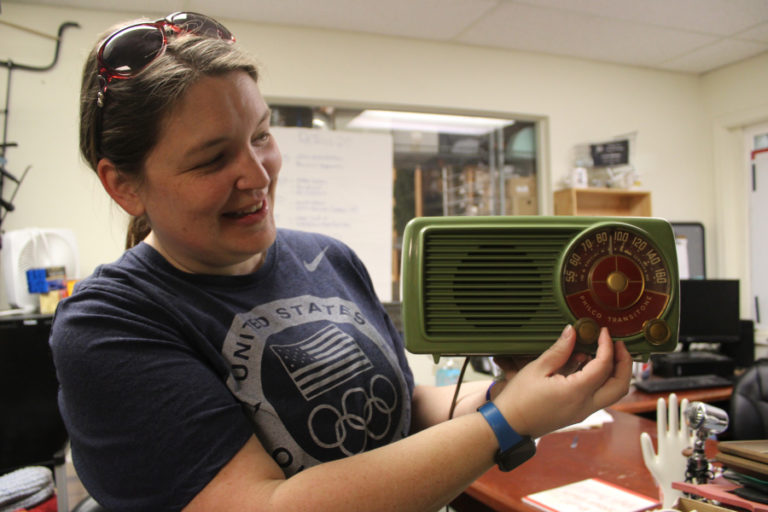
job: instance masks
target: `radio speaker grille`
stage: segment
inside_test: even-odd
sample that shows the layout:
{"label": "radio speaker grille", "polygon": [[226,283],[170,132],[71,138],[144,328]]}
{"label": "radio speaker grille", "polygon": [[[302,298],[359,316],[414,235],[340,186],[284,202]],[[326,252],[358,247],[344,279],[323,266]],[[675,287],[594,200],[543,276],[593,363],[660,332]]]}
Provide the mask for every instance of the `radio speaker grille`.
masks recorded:
{"label": "radio speaker grille", "polygon": [[558,230],[506,230],[502,229],[435,231],[426,235],[424,242],[424,322],[427,335],[471,336],[498,335],[510,334],[510,330],[522,330],[533,337],[556,338],[559,332],[553,331],[553,325],[562,326],[567,322],[555,301],[553,289],[558,259],[567,245],[580,229],[564,229]]}

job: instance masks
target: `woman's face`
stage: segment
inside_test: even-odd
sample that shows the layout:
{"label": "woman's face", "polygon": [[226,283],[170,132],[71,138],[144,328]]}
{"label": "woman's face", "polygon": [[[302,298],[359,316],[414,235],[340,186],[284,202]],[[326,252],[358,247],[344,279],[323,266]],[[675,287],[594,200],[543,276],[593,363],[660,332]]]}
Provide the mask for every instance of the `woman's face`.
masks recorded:
{"label": "woman's face", "polygon": [[152,232],[146,241],[164,255],[174,266],[188,272],[222,274],[242,274],[252,272],[262,263],[264,254],[275,240],[274,203],[276,184],[282,161],[280,152],[270,133],[270,112],[254,80],[244,72],[233,72],[219,77],[205,77],[191,87],[163,124],[158,142],[147,158],[143,180],[138,190],[141,203],[151,224]]}

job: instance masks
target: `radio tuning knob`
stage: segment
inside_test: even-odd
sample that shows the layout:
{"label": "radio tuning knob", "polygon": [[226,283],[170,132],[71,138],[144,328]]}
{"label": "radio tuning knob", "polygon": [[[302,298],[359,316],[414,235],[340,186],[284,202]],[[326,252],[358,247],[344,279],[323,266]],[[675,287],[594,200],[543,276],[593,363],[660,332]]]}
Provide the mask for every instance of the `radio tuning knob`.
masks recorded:
{"label": "radio tuning knob", "polygon": [[671,335],[671,331],[668,325],[664,320],[656,318],[646,321],[643,326],[643,330],[646,340],[652,345],[656,346],[661,345],[668,341]]}
{"label": "radio tuning knob", "polygon": [[623,273],[618,271],[614,271],[607,277],[606,282],[607,285],[610,290],[615,293],[620,293],[626,290],[629,283],[628,277]]}
{"label": "radio tuning knob", "polygon": [[578,343],[585,345],[591,345],[596,343],[598,339],[600,331],[600,327],[594,319],[586,317],[581,317],[574,324],[574,328],[576,332],[576,339]]}

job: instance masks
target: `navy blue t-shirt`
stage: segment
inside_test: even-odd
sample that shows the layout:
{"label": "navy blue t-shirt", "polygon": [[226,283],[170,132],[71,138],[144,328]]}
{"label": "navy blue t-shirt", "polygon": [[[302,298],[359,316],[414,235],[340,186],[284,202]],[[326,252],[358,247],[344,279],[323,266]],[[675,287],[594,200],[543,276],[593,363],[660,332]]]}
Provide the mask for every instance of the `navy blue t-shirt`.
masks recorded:
{"label": "navy blue t-shirt", "polygon": [[79,283],[73,296],[61,302],[54,319],[51,342],[60,385],[59,407],[70,435],[74,466],[89,493],[111,512],[134,510],[170,511],[182,509],[254,434],[288,477],[310,466],[367,451],[405,437],[408,433],[413,382],[400,337],[375,294],[367,271],[349,247],[323,235],[281,229],[261,268],[246,277],[187,274],[173,267],[157,251],[143,243],[125,252],[117,262],[97,268],[93,275]]}

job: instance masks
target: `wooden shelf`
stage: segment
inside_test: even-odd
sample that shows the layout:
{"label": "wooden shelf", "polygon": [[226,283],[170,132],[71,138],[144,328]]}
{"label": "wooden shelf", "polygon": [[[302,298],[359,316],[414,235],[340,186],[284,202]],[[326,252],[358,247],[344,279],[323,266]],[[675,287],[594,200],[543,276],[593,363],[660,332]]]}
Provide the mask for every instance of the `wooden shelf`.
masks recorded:
{"label": "wooden shelf", "polygon": [[606,216],[651,216],[651,193],[647,191],[600,188],[570,188],[554,192],[554,215]]}

